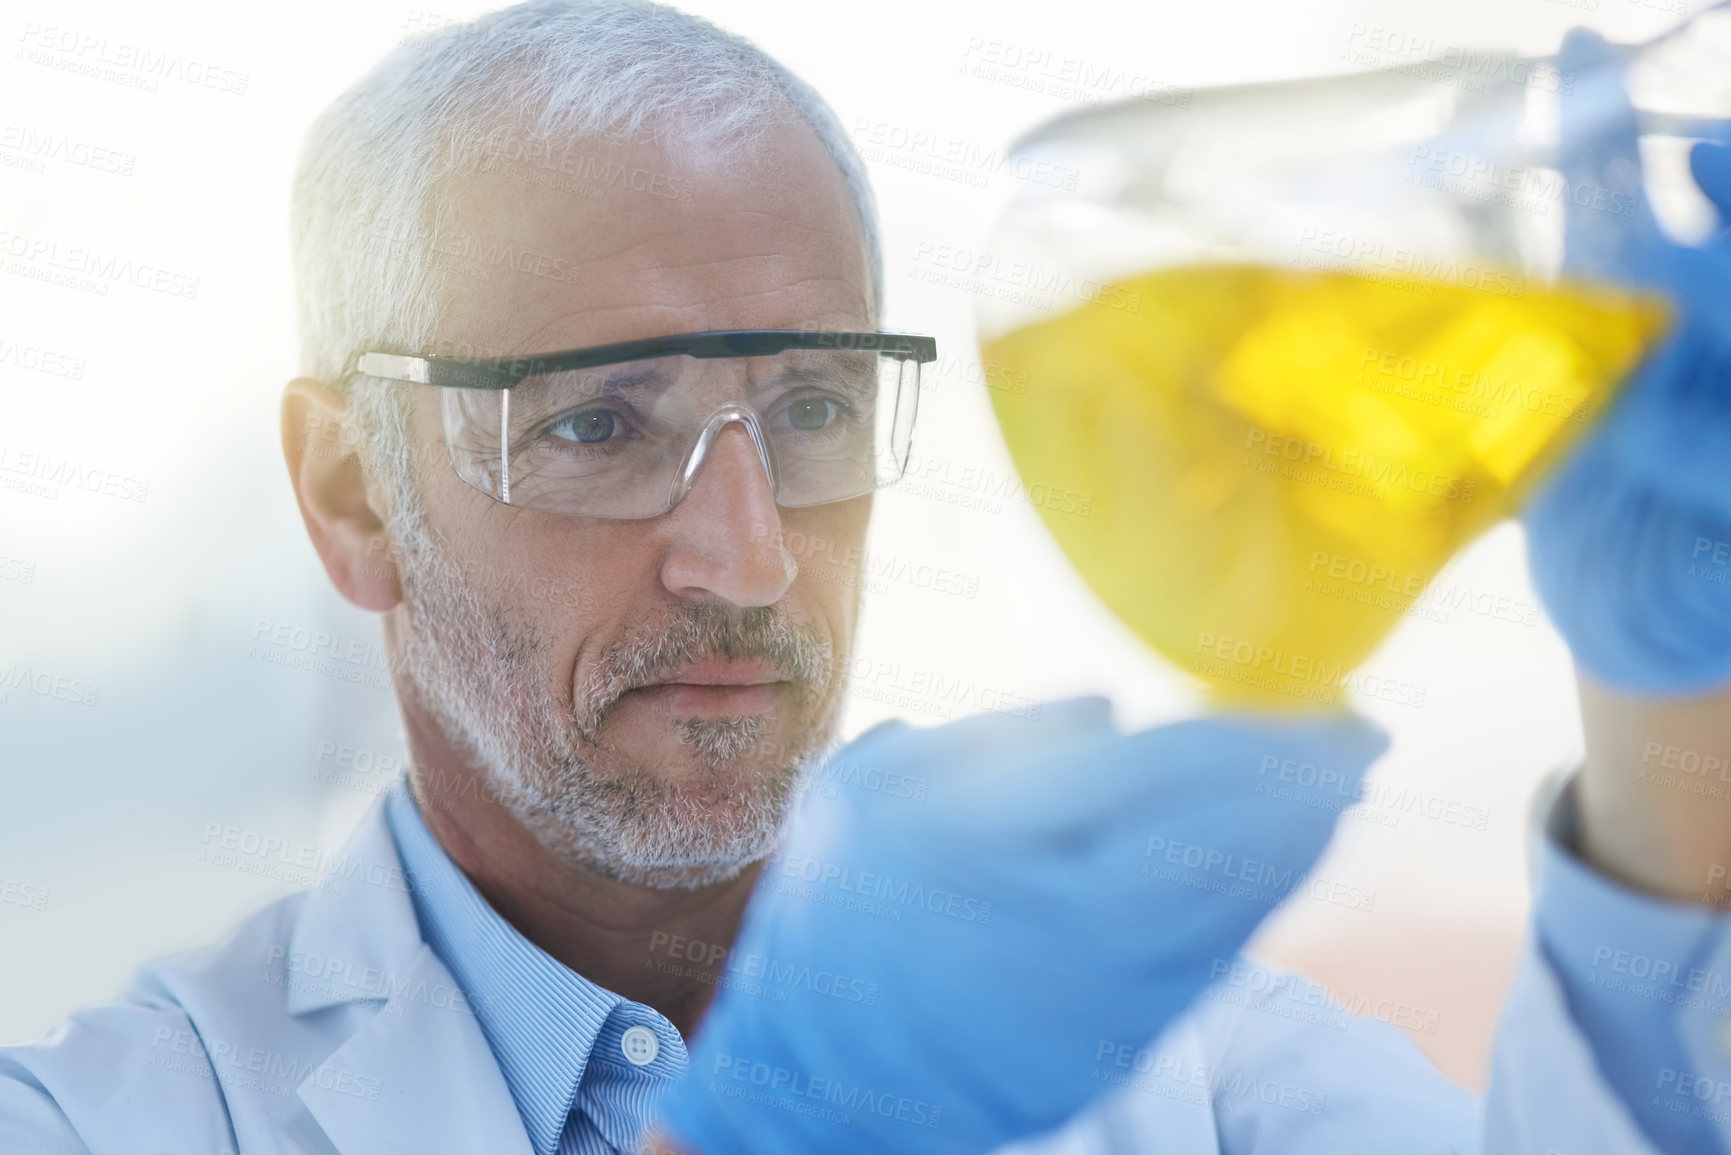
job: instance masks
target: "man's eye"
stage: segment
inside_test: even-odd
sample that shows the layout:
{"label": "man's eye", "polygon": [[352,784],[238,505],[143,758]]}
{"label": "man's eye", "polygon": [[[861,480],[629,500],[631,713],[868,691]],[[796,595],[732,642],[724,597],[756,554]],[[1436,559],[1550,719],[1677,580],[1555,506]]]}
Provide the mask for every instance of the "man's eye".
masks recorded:
{"label": "man's eye", "polygon": [[615,434],[624,432],[623,424],[612,410],[604,408],[592,408],[579,411],[561,418],[549,430],[554,436],[570,441],[586,444],[602,444],[613,438]]}
{"label": "man's eye", "polygon": [[841,419],[847,413],[847,407],[831,398],[822,396],[809,396],[796,399],[789,403],[787,411],[789,423],[793,428],[804,431],[821,430]]}

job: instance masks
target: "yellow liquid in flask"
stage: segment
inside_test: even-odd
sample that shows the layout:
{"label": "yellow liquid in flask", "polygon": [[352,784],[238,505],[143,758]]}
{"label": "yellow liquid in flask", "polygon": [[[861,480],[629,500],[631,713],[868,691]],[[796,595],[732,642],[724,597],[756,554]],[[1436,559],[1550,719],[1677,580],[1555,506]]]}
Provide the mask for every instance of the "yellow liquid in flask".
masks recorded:
{"label": "yellow liquid in flask", "polygon": [[995,412],[1024,485],[1074,490],[1073,512],[1042,506],[1042,517],[1081,574],[1121,619],[1165,657],[1206,680],[1218,699],[1268,706],[1325,707],[1341,703],[1346,678],[1396,624],[1442,565],[1467,541],[1512,511],[1537,479],[1586,430],[1667,323],[1663,304],[1610,289],[1566,286],[1538,290],[1504,278],[1505,295],[1436,281],[1381,282],[1345,273],[1288,271],[1249,265],[1206,265],[1163,270],[1122,282],[1075,311],[1009,332],[982,347],[987,366],[1026,391],[992,390]]}

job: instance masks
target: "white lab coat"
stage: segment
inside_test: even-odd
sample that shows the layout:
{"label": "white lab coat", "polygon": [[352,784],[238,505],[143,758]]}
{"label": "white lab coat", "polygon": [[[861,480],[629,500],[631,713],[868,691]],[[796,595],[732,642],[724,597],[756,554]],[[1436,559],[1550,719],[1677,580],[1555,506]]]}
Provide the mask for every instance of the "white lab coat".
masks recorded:
{"label": "white lab coat", "polygon": [[[1001,1148],[993,1155],[1126,1155],[1152,1153],[1243,1155],[1658,1155],[1599,1073],[1589,1047],[1569,1017],[1553,972],[1529,942],[1498,1036],[1489,1093],[1483,1102],[1445,1081],[1400,1030],[1379,1022],[1356,1020],[1350,1033],[1309,1024],[1271,1024],[1256,1006],[1223,1007],[1203,1000],[1151,1048],[1176,1074],[1141,1076],[1139,1086],[1117,1089],[1057,1133]],[[1206,1100],[1179,1093],[1185,1082],[1214,1089]]]}
{"label": "white lab coat", "polygon": [[[446,1152],[531,1155],[531,1146],[504,1077],[449,972],[423,941],[382,807],[375,805],[345,850],[346,879],[339,888],[294,895],[263,910],[218,946],[146,966],[117,1001],[79,1011],[39,1043],[0,1050],[0,1152],[36,1155],[429,1155]],[[1150,1048],[1163,1057],[1163,1072],[1138,1087],[1118,1087],[1066,1129],[1013,1147],[1017,1155],[1090,1155],[1109,1152],[1247,1155],[1442,1153],[1628,1155],[1653,1153],[1600,1075],[1543,958],[1530,947],[1503,1022],[1480,1146],[1477,1101],[1440,1078],[1396,1028],[1356,1019],[1352,1031],[1317,1027],[1255,1005],[1206,999]],[[1223,1109],[1206,1088],[1222,1078],[1237,1089],[1236,1104]]]}

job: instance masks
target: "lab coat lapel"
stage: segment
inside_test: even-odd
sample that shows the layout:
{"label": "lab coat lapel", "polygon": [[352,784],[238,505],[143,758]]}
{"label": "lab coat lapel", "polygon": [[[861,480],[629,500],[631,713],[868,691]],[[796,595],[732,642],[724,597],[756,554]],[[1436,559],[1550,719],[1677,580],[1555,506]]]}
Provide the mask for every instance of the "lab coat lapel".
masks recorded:
{"label": "lab coat lapel", "polygon": [[532,1149],[514,1100],[477,1020],[446,967],[423,941],[382,802],[374,806],[347,845],[326,887],[308,896],[289,945],[302,966],[316,957],[320,966],[340,966],[345,982],[323,982],[290,989],[287,1009],[292,1016],[309,1014],[371,995],[385,1004],[299,1085],[297,1094],[341,1155],[381,1155],[388,1152],[477,1151],[507,1155],[532,1155]]}
{"label": "lab coat lapel", "polygon": [[296,920],[288,947],[290,970],[311,981],[288,984],[286,1011],[295,1016],[375,996],[381,1003],[390,997],[392,986],[415,959],[423,943],[410,892],[412,881],[403,869],[385,811],[386,798],[382,796],[369,809],[334,862],[329,864],[323,884],[309,893]]}
{"label": "lab coat lapel", "polygon": [[408,969],[402,987],[389,1003],[300,1085],[299,1095],[341,1155],[382,1155],[387,1152],[473,1151],[517,1155],[532,1155],[532,1148],[512,1095],[473,1014],[459,1001],[448,1001],[456,986],[447,970],[424,942]]}

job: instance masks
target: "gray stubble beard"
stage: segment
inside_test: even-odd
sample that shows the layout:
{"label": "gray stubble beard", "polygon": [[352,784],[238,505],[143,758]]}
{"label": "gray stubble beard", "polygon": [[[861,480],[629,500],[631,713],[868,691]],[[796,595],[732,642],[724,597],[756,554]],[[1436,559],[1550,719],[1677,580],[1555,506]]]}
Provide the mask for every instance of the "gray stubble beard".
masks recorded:
{"label": "gray stubble beard", "polygon": [[[432,714],[457,752],[487,777],[500,802],[552,853],[611,879],[658,888],[693,888],[726,881],[775,850],[814,769],[835,739],[842,699],[832,644],[798,629],[777,606],[735,611],[702,603],[682,603],[674,617],[614,644],[566,708],[551,694],[541,639],[483,598],[426,520],[415,495],[394,504],[393,529],[401,556],[404,626],[399,634],[405,686]],[[678,719],[681,741],[700,761],[699,773],[683,785],[672,785],[626,758],[610,770],[601,764],[610,752],[601,733],[618,698],[634,686],[692,660],[710,656],[768,660],[793,683],[795,706],[782,720],[785,729],[816,710],[818,716],[803,734],[787,738],[767,771],[749,760],[767,728],[765,716]]]}

